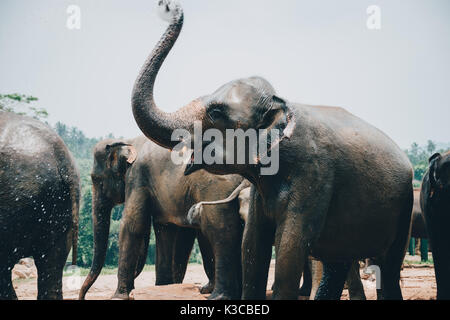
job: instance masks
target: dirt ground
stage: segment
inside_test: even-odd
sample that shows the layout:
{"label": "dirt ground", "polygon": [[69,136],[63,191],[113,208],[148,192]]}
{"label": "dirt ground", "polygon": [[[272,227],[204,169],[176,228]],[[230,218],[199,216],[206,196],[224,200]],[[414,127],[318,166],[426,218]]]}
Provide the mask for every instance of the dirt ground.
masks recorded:
{"label": "dirt ground", "polygon": [[[131,293],[135,300],[203,300],[207,299],[207,295],[201,295],[199,292],[200,287],[207,282],[207,278],[201,265],[191,264],[188,268],[185,279],[183,284],[154,287],[155,275],[154,271],[144,272],[136,279],[135,285],[136,289]],[[401,273],[401,282],[404,299],[409,300],[431,300],[436,298],[436,285],[434,275],[434,269],[431,265],[410,264],[406,263]],[[117,284],[117,279],[116,275],[101,275],[88,293],[86,299],[89,300],[103,300],[110,299],[114,292]],[[19,299],[30,300],[35,299],[37,294],[36,283],[36,279],[16,280],[14,282],[14,286]],[[78,295],[78,289],[85,277],[64,277],[64,299],[70,300],[77,299]],[[361,268],[361,273],[366,295],[369,300],[376,300],[376,283],[374,277],[366,275]],[[270,289],[272,285],[274,277],[274,261],[272,261],[269,274],[268,289],[268,297],[271,294]],[[348,291],[344,290],[341,300],[348,300]],[[416,257],[407,257],[407,262],[418,258]]]}

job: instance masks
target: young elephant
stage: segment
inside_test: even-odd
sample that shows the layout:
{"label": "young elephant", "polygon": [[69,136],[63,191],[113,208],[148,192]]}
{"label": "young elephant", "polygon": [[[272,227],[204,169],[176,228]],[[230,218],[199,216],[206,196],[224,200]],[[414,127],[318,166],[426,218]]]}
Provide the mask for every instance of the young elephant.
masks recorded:
{"label": "young elephant", "polygon": [[[213,206],[231,202],[235,199],[239,199],[240,209],[239,214],[244,221],[247,221],[250,199],[250,192],[251,184],[248,180],[244,179],[242,183],[225,199],[221,200],[206,202],[201,202],[194,205],[190,208],[188,215],[188,220],[193,226],[201,224],[201,218],[204,206]],[[322,263],[319,261],[311,261],[308,258],[303,271],[303,283],[299,291],[299,296],[310,296],[310,299],[314,299],[318,289],[322,277],[323,269]],[[365,300],[366,298],[363,285],[361,281],[359,270],[359,261],[354,261],[349,271],[346,282],[349,292],[350,300]]]}
{"label": "young elephant", "polygon": [[134,278],[141,270],[145,261],[152,219],[156,238],[156,286],[182,282],[194,240],[197,234],[207,274],[211,281],[203,291],[214,289],[209,299],[238,299],[241,292],[241,275],[240,250],[242,235],[242,222],[238,215],[239,205],[235,202],[206,210],[204,221],[198,226],[199,232],[187,223],[186,216],[189,208],[196,202],[213,199],[217,196],[224,196],[236,188],[243,179],[236,175],[216,176],[202,171],[188,177],[184,176],[185,165],[177,165],[172,162],[170,152],[143,137],[130,140],[108,140],[98,143],[94,151],[94,164],[92,173],[93,189],[94,257],[91,270],[78,296],[83,299],[87,291],[99,275],[105,259],[108,238],[111,210],[115,205],[125,203],[119,237],[119,255],[118,288],[113,298],[128,299],[130,291],[134,288]]}
{"label": "young elephant", "polygon": [[424,175],[422,183],[420,201],[422,212],[424,216],[430,241],[431,242],[437,286],[437,299],[441,299],[450,300],[450,242],[448,232],[450,225],[450,151],[442,155],[438,153],[434,154],[430,159],[429,169]]}
{"label": "young elephant", "polygon": [[72,263],[76,265],[80,183],[78,171],[71,155],[61,139],[46,125],[36,120],[7,112],[0,112],[0,299],[17,299],[11,280],[11,270],[21,258],[33,256],[38,272],[38,299],[62,299],[62,281],[63,271],[70,249],[73,248]]}
{"label": "young elephant", "polygon": [[[154,100],[154,83],[161,66],[180,34],[184,19],[182,8],[171,1],[160,0],[161,7],[171,16],[170,25],[145,63],[135,83],[132,98],[133,115],[141,131],[150,139],[161,146],[170,149],[180,146],[180,140],[173,137],[184,132],[182,143],[190,144],[187,133],[194,138],[194,146],[200,146],[193,155],[185,173],[190,174],[200,169],[217,174],[240,174],[253,183],[248,220],[245,227],[243,241],[243,299],[264,299],[266,292],[267,276],[274,240],[277,254],[274,299],[293,299],[297,297],[299,281],[307,258],[311,255],[324,262],[324,275],[321,280],[328,285],[319,287],[316,299],[339,299],[349,269],[353,261],[366,257],[376,257],[381,270],[382,288],[378,297],[386,299],[402,299],[400,284],[400,271],[408,239],[413,198],[412,167],[404,152],[386,135],[366,122],[341,108],[308,105],[293,103],[279,97],[269,82],[260,77],[250,77],[229,82],[211,94],[203,96],[172,113],[166,113],[157,106]],[[247,146],[239,152],[239,158],[250,159],[243,162],[235,160],[237,146],[234,139],[223,138],[243,131],[255,136],[254,143],[239,142]],[[199,155],[213,151],[216,161],[203,162]],[[272,133],[270,147],[264,137],[267,132]],[[226,144],[221,146],[219,136]],[[210,143],[213,134],[217,139]],[[255,155],[255,146],[259,153]]]}

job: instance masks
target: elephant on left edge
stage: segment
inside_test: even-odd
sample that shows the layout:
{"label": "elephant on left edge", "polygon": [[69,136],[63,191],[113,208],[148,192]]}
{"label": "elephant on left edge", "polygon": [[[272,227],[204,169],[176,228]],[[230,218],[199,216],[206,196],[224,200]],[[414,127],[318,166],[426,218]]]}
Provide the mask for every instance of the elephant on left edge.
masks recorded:
{"label": "elephant on left edge", "polygon": [[22,257],[34,257],[38,272],[38,299],[45,300],[62,299],[62,282],[63,270],[69,253],[72,247],[73,265],[76,261],[77,249],[79,201],[80,197],[80,178],[72,156],[63,142],[47,125],[31,118],[7,112],[0,112],[0,300],[17,299],[11,280],[11,270]]}

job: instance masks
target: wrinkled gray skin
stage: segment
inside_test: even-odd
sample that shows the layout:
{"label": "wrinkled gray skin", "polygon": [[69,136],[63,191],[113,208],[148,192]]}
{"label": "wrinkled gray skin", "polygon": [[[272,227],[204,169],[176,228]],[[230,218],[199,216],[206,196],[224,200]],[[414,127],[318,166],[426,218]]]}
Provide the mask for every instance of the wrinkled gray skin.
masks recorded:
{"label": "wrinkled gray skin", "polygon": [[62,140],[46,125],[34,119],[6,112],[0,112],[0,299],[17,299],[11,280],[11,270],[20,258],[34,257],[38,273],[38,299],[62,299],[62,273],[70,250],[73,246],[73,263],[76,264],[80,186],[79,175],[72,157]]}
{"label": "wrinkled gray skin", "polygon": [[212,292],[209,299],[237,299],[241,292],[241,273],[240,250],[243,226],[238,214],[239,207],[237,201],[205,210],[205,220],[195,230],[187,222],[186,216],[189,208],[196,202],[215,199],[216,196],[224,196],[236,188],[243,179],[237,175],[215,176],[206,172],[198,172],[189,177],[184,176],[185,165],[176,165],[171,161],[170,152],[142,136],[132,140],[106,140],[97,144],[94,151],[94,164],[92,173],[93,191],[94,259],[90,272],[80,292],[79,298],[83,300],[87,291],[99,275],[105,260],[108,239],[111,210],[117,204],[125,203],[120,229],[118,283],[114,299],[129,299],[129,294],[134,287],[134,278],[140,273],[145,262],[152,221],[155,230],[156,242],[156,286],[182,282],[196,235],[202,252],[206,272],[210,280],[209,284],[201,290],[205,293]]}
{"label": "wrinkled gray skin", "polygon": [[173,46],[182,28],[184,15],[180,6],[172,10],[173,19],[167,30],[145,63],[136,81],[132,97],[133,114],[140,129],[147,137],[163,147],[171,149],[180,142],[170,140],[174,129],[185,129],[192,133],[195,120],[201,122],[203,131],[214,127],[224,134],[226,129],[255,129],[274,128],[285,134],[279,145],[280,170],[274,176],[260,176],[261,164],[223,165],[189,165],[185,173],[190,174],[201,168],[216,174],[240,174],[253,183],[248,221],[245,227],[243,242],[243,299],[264,299],[272,245],[275,240],[276,260],[274,299],[296,299],[301,275],[307,258],[310,254],[324,263],[324,275],[315,299],[339,299],[352,261],[374,256],[381,269],[382,287],[378,298],[391,299],[402,299],[399,281],[401,268],[409,233],[413,197],[411,164],[400,148],[382,132],[342,108],[304,105],[289,102],[277,96],[272,86],[265,79],[254,77],[232,81],[210,95],[202,97],[173,113],[166,113],[156,106],[153,96],[154,83],[161,65]]}
{"label": "wrinkled gray skin", "polygon": [[[240,209],[239,214],[244,221],[247,221],[250,199],[250,193],[251,185],[249,181],[245,179],[226,199],[209,202],[201,202],[194,205],[190,208],[188,215],[188,221],[193,225],[200,225],[203,208],[207,206],[212,206],[233,201],[235,199],[239,199]],[[323,268],[321,263],[322,262],[308,259],[303,271],[303,283],[299,291],[299,296],[310,296],[310,300],[314,300],[316,294],[322,277]],[[349,296],[351,300],[366,300],[363,284],[362,284],[359,271],[359,262],[354,261],[347,277],[346,282],[349,292]]]}
{"label": "wrinkled gray skin", "polygon": [[425,174],[423,178],[421,190],[420,201],[421,207],[425,220],[430,242],[431,242],[437,287],[437,300],[450,300],[450,242],[448,232],[450,225],[450,152],[443,154],[436,153],[430,159],[429,169]]}

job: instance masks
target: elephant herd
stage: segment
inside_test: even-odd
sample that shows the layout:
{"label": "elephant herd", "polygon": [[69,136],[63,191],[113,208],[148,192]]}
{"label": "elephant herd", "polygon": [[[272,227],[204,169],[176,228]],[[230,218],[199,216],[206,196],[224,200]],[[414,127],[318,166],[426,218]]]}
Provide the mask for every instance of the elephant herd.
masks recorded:
{"label": "elephant herd", "polygon": [[[301,275],[304,283],[300,291],[318,300],[340,299],[345,281],[355,299],[365,299],[359,275],[359,260],[369,258],[381,270],[381,287],[377,289],[378,299],[402,299],[400,272],[410,234],[413,203],[412,166],[403,151],[381,131],[341,108],[298,104],[279,97],[270,83],[259,77],[244,78],[227,83],[212,94],[203,96],[172,113],[167,113],[157,107],[153,95],[156,76],[180,34],[184,18],[182,7],[169,0],[159,0],[159,8],[171,23],[146,61],[136,81],[132,95],[132,109],[135,120],[144,135],[135,139],[105,140],[95,146],[92,175],[93,195],[94,257],[91,269],[79,293],[82,300],[99,275],[105,260],[111,211],[116,204],[124,204],[119,240],[118,286],[114,298],[127,300],[145,263],[152,225],[156,235],[156,286],[182,282],[194,240],[198,241],[209,282],[200,290],[212,299],[265,299],[269,266],[274,245],[276,258],[273,299],[298,299]],[[62,299],[62,271],[71,248],[76,261],[80,188],[79,176],[72,157],[60,138],[44,124],[26,117],[0,111],[0,299],[16,299],[11,280],[11,269],[20,258],[33,255],[38,269],[38,299]],[[450,153],[433,155],[422,183],[420,203],[433,251],[438,299],[450,299],[450,245],[446,232],[450,224]],[[174,163],[172,155],[181,143],[187,151],[199,144],[202,152],[210,147],[193,133],[199,123],[203,135],[209,130],[225,135],[230,130],[277,130],[282,133],[268,149],[273,154],[277,151],[279,166],[276,174],[264,175],[262,170],[269,165],[260,158],[250,163],[228,161],[233,148],[216,146],[215,155],[220,161],[209,163],[200,160],[194,150],[189,160],[181,164]],[[174,138],[175,129],[194,135],[193,143]],[[242,151],[249,160],[252,148],[248,143]],[[263,147],[258,139],[257,148]]]}

